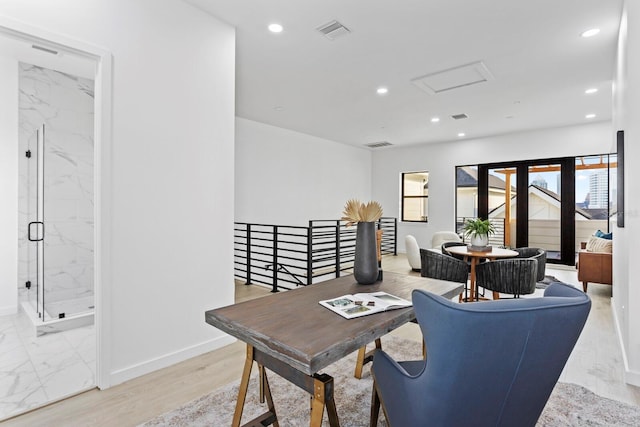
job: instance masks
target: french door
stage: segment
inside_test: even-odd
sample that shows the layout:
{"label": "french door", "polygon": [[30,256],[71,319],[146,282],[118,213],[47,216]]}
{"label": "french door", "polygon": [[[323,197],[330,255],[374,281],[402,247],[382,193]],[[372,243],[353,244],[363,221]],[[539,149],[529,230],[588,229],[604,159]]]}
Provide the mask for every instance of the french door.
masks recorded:
{"label": "french door", "polygon": [[495,163],[478,165],[478,217],[491,219],[503,235],[503,245],[510,247],[539,247],[546,250],[548,262],[572,265],[575,261],[575,157]]}

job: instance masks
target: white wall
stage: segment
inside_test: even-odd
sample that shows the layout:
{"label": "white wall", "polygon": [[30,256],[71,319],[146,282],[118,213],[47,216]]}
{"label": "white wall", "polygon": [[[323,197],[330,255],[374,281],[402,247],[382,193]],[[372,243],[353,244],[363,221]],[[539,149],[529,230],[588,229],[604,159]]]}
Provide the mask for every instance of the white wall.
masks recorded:
{"label": "white wall", "polygon": [[640,4],[634,0],[626,0],[620,29],[614,86],[614,111],[613,120],[615,129],[625,130],[625,175],[624,179],[625,215],[625,227],[614,229],[614,244],[613,299],[614,315],[622,346],[625,369],[625,381],[640,387],[640,289],[637,285],[638,276],[635,264],[640,256],[640,249],[637,243],[640,238],[640,170],[635,163],[640,157],[640,79],[640,26],[627,24],[640,22]]}
{"label": "white wall", "polygon": [[309,220],[339,219],[347,199],[356,198],[367,202],[371,196],[371,153],[368,149],[354,147],[237,117],[236,124],[235,180],[235,221],[243,222],[283,225],[307,225]]}
{"label": "white wall", "polygon": [[373,199],[380,201],[387,208],[386,215],[399,217],[400,201],[400,176],[402,172],[424,170],[429,172],[429,223],[398,223],[398,250],[404,253],[404,235],[413,234],[421,247],[431,247],[431,237],[435,231],[454,230],[455,224],[455,166],[470,165],[482,163],[593,154],[609,152],[613,136],[610,122],[599,122],[585,125],[548,129],[475,139],[435,144],[427,144],[402,148],[374,150],[373,159]]}
{"label": "white wall", "polygon": [[100,179],[108,181],[109,194],[101,195],[112,217],[106,219],[106,233],[111,244],[110,263],[100,276],[111,280],[97,291],[109,296],[110,306],[103,308],[108,334],[103,352],[112,355],[99,366],[107,370],[107,382],[114,384],[211,349],[228,342],[221,332],[205,323],[203,311],[233,302],[233,219],[235,48],[235,33],[233,28],[178,0],[13,0],[0,2],[0,14],[13,20],[85,43],[102,47],[113,54],[113,94],[111,164],[107,164]]}
{"label": "white wall", "polygon": [[17,296],[18,252],[17,240],[18,236],[18,65],[16,60],[5,57],[0,53],[0,237],[0,290],[0,315],[16,313],[18,300]]}

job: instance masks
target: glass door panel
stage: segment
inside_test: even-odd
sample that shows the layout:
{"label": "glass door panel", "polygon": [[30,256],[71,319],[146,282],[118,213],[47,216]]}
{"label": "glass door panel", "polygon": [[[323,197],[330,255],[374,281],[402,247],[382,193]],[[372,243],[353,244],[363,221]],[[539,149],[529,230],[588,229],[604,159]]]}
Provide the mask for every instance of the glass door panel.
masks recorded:
{"label": "glass door panel", "polygon": [[28,278],[29,298],[40,319],[45,320],[44,299],[44,224],[44,146],[45,128],[42,124],[28,141],[27,161],[27,231],[27,270]]}
{"label": "glass door panel", "polygon": [[561,207],[561,164],[541,164],[528,167],[528,246],[544,249],[547,253],[547,257],[550,261],[561,259],[561,218],[562,214]]}
{"label": "glass door panel", "polygon": [[586,242],[598,229],[606,233],[609,229],[609,218],[617,213],[616,200],[616,179],[617,159],[615,155],[595,155],[595,156],[576,157],[576,179],[575,183],[576,203],[575,244],[575,250],[579,251],[581,242]]}
{"label": "glass door panel", "polygon": [[500,246],[515,247],[516,242],[517,198],[516,184],[517,180],[517,173],[515,168],[509,167],[500,167],[488,170],[488,217],[491,221],[496,229],[496,233],[490,237],[490,244],[494,246]]}
{"label": "glass door panel", "polygon": [[478,166],[460,166],[456,168],[456,223],[455,230],[458,235],[463,235],[464,231],[463,226],[467,219],[477,218],[478,214]]}

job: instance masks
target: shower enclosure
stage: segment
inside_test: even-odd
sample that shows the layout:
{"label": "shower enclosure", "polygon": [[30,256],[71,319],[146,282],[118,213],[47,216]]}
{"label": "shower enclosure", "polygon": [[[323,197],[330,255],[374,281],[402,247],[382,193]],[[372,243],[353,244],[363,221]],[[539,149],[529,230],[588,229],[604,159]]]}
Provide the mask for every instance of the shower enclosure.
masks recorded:
{"label": "shower enclosure", "polygon": [[[91,227],[83,229],[74,223],[73,216],[59,214],[70,199],[63,199],[55,188],[66,172],[47,167],[51,156],[57,156],[56,148],[47,146],[47,127],[43,123],[27,141],[27,148],[24,153],[26,160],[26,183],[24,181],[26,210],[26,237],[24,254],[26,299],[21,306],[33,321],[38,334],[60,331],[92,323],[94,306],[92,252],[91,244],[92,222],[84,222]],[[82,254],[83,244],[86,254]]]}
{"label": "shower enclosure", "polygon": [[18,284],[22,308],[35,325],[38,334],[51,333],[93,323],[94,299],[93,152],[93,81],[27,64],[20,63],[20,129],[21,159],[19,169],[19,205],[20,213],[19,270],[20,280]]}

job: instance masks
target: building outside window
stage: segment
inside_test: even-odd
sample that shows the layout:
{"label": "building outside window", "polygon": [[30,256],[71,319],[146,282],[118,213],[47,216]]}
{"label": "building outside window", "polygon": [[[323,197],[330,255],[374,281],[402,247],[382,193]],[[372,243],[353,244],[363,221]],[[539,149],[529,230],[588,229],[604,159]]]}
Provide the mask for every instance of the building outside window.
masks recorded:
{"label": "building outside window", "polygon": [[421,172],[417,172],[403,173],[401,178],[402,188],[401,215],[401,220],[408,222],[428,222],[428,186],[429,174],[426,170]]}

